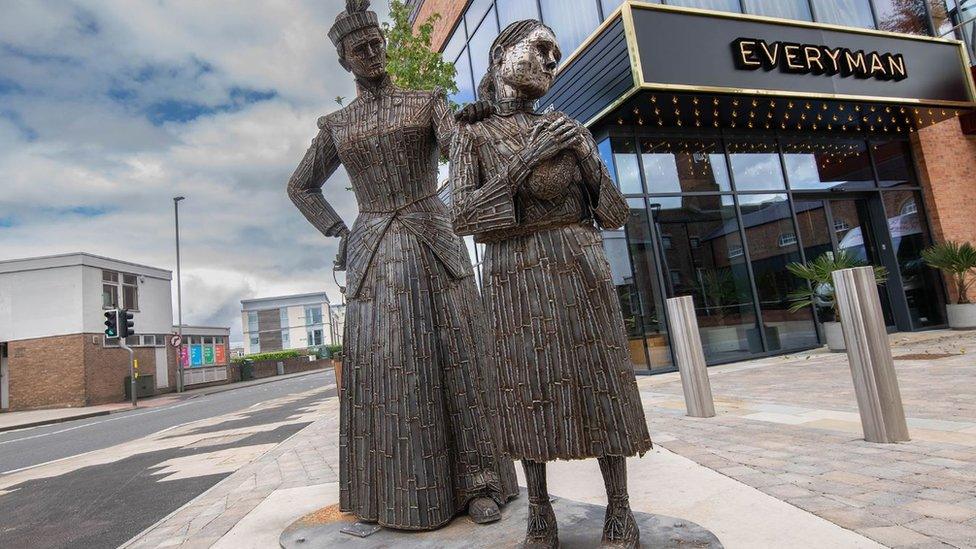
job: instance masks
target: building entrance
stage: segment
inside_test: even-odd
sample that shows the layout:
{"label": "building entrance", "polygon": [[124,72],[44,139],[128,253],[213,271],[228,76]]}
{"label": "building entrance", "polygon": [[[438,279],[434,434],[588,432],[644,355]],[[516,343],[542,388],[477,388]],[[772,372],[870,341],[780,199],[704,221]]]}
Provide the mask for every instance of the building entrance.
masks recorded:
{"label": "building entrance", "polygon": [[[890,253],[883,234],[879,234],[876,221],[879,198],[875,196],[864,196],[856,198],[829,198],[821,199],[814,196],[795,195],[798,226],[806,260],[811,261],[825,254],[846,253],[867,264],[887,267],[886,255]],[[879,287],[879,294],[886,323],[890,330],[896,329],[895,317],[892,311],[892,301],[889,295],[889,289],[887,285]],[[834,319],[825,317],[821,310],[820,321]]]}
{"label": "building entrance", "polygon": [[943,288],[938,274],[921,262],[920,252],[929,242],[920,192],[907,140],[895,137],[834,138],[788,134],[777,136],[716,132],[688,133],[618,129],[600,145],[631,210],[625,230],[605,232],[605,242],[629,335],[635,370],[653,372],[673,369],[664,299],[689,294],[694,300],[706,360],[714,364],[811,348],[823,343],[817,323],[832,320],[830,310],[794,309],[791,295],[809,284],[786,269],[791,262],[809,262],[824,254],[848,253],[868,264],[886,267],[889,281],[878,289],[886,321],[891,331],[908,331],[943,325]]}

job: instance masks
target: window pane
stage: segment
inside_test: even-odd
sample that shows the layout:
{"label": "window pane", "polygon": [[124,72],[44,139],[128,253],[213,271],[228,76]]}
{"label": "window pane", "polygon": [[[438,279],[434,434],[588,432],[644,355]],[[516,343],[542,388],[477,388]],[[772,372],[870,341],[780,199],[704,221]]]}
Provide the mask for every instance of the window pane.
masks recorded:
{"label": "window pane", "polygon": [[650,193],[726,191],[731,191],[725,159],[720,143],[716,140],[703,139],[685,140],[668,139],[663,141],[651,140],[641,141],[642,159],[646,183]]}
{"label": "window pane", "polygon": [[817,21],[825,23],[868,28],[875,27],[869,0],[812,0],[814,11]]}
{"label": "window pane", "polygon": [[611,147],[613,151],[613,155],[618,186],[623,194],[634,194],[643,192],[640,178],[639,167],[635,144],[634,140],[630,138],[615,138],[611,138]]}
{"label": "window pane", "polygon": [[893,32],[926,35],[930,34],[926,13],[926,0],[873,0],[878,24],[878,29]]}
{"label": "window pane", "polygon": [[877,142],[871,144],[873,154],[878,174],[879,183],[882,188],[910,185],[917,185],[911,157],[910,147],[907,141],[893,141]]}
{"label": "window pane", "polygon": [[127,275],[123,275],[123,284],[133,285],[137,285],[137,280],[136,275],[132,275],[126,274]]}
{"label": "window pane", "polygon": [[785,188],[777,147],[774,141],[750,140],[746,141],[730,141],[728,145],[729,157],[732,168],[735,188],[739,191],[758,190],[780,190]]}
{"label": "window pane", "polygon": [[541,0],[542,20],[555,32],[563,58],[567,58],[596,28],[600,23],[597,5],[595,1],[580,1],[573,4],[572,9],[567,9],[565,0]]}
{"label": "window pane", "polygon": [[[794,313],[789,311],[792,304],[788,296],[792,292],[806,287],[805,281],[793,275],[785,268],[789,263],[802,261],[786,194],[740,195],[740,207],[758,295],[768,351],[809,347],[818,344],[812,309],[808,307]],[[749,333],[749,348],[762,349],[757,330]]]}
{"label": "window pane", "polygon": [[797,139],[784,142],[784,159],[791,189],[829,190],[834,188],[846,190],[872,188],[875,184],[865,143],[861,141],[845,141],[841,140],[821,141],[813,139]]}
{"label": "window pane", "polygon": [[248,331],[253,332],[259,331],[258,315],[256,311],[248,311]]}
{"label": "window pane", "polygon": [[928,232],[924,217],[919,210],[921,196],[915,191],[891,191],[882,193],[888,227],[912,321],[913,327],[918,328],[941,324],[943,320],[943,306],[938,271],[933,270],[920,260],[920,252],[926,245]]}
{"label": "window pane", "polygon": [[617,252],[625,255],[617,259],[617,263],[625,263],[631,268],[614,272],[613,278],[624,313],[629,342],[630,352],[636,368],[655,371],[672,367],[664,303],[665,293],[660,287],[657,262],[654,253],[654,244],[650,227],[650,213],[643,199],[628,199],[630,212],[625,229],[626,238],[623,249]]}
{"label": "window pane", "polygon": [[288,313],[288,309],[284,307],[279,309],[280,321],[280,326],[285,327],[289,327]]}
{"label": "window pane", "polygon": [[743,0],[744,5],[747,13],[781,18],[800,20],[811,21],[812,17],[808,0]]}
{"label": "window pane", "polygon": [[103,286],[103,297],[102,295],[103,308],[118,308],[118,290],[117,286],[105,284]]}
{"label": "window pane", "polygon": [[475,79],[476,87],[487,71],[489,62],[489,54],[492,42],[498,34],[496,23],[493,17],[488,17],[474,32],[468,46],[471,54],[471,61],[472,73]]}
{"label": "window pane", "polygon": [[731,12],[741,12],[738,0],[669,0],[665,3],[671,5],[697,8]]}
{"label": "window pane", "polygon": [[472,0],[465,13],[464,18],[470,33],[480,23],[492,4],[492,0]]}
{"label": "window pane", "polygon": [[108,282],[118,282],[118,273],[111,271],[104,271],[102,272],[103,276],[103,281]]}
{"label": "window pane", "polygon": [[459,24],[451,38],[448,40],[443,49],[443,57],[445,60],[453,62],[460,54],[461,50],[464,46],[466,40],[464,26],[463,24]]}
{"label": "window pane", "polygon": [[668,271],[678,271],[672,276],[673,295],[693,295],[705,356],[710,362],[736,359],[761,350],[750,345],[756,338],[756,318],[735,208],[730,195],[695,195],[680,197],[653,197],[648,201],[659,204],[660,208],[654,219],[660,233],[670,235],[675,243],[690,242],[696,238],[700,245],[696,248],[681,243],[663,252]]}
{"label": "window pane", "polygon": [[470,64],[468,60],[467,49],[465,47],[461,55],[455,63],[456,75],[456,83],[459,91],[450,98],[452,102],[462,105],[473,102],[475,98],[475,94],[472,79]]}
{"label": "window pane", "polygon": [[138,288],[134,286],[123,286],[123,307],[132,310],[139,310],[138,297]]}
{"label": "window pane", "polygon": [[500,24],[502,28],[516,21],[528,19],[539,19],[538,8],[534,0],[496,0],[496,7]]}

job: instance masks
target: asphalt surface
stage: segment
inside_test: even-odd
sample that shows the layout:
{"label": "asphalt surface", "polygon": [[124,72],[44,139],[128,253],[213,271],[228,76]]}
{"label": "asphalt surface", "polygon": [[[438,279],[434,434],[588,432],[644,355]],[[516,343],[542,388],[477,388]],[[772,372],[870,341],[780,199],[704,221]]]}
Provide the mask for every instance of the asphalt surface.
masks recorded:
{"label": "asphalt surface", "polygon": [[330,371],[227,391],[180,401],[168,406],[131,411],[20,430],[0,433],[0,475],[21,469],[134,440],[178,425],[245,409],[258,403],[334,383],[334,374]]}
{"label": "asphalt surface", "polygon": [[[0,547],[62,547],[109,548],[118,546],[208,489],[231,473],[223,472],[168,479],[159,474],[159,465],[166,461],[261,444],[277,444],[306,426],[309,422],[295,422],[264,431],[255,432],[243,438],[233,437],[205,446],[162,447],[148,452],[136,453],[110,463],[79,468],[55,476],[34,479],[6,488],[7,494],[0,492]],[[59,460],[69,463],[72,456],[129,442],[187,423],[231,413],[240,414],[214,425],[191,426],[189,433],[198,434],[285,422],[300,410],[336,394],[334,389],[316,392],[293,401],[259,406],[263,402],[313,390],[335,382],[332,371],[194,398],[158,408],[133,411],[4,433],[0,437],[0,471],[7,472]],[[184,427],[179,434],[188,434]]]}

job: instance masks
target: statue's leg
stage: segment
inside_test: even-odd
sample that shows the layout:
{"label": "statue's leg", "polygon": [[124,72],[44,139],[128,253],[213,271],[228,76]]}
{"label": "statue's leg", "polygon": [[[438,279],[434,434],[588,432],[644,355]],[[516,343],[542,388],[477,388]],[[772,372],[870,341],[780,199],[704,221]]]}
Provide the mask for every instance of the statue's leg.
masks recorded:
{"label": "statue's leg", "polygon": [[626,458],[618,456],[608,456],[598,459],[602,475],[605,483],[608,499],[603,536],[600,547],[607,548],[640,548],[638,526],[629,505],[629,498],[627,490]]}
{"label": "statue's leg", "polygon": [[525,471],[529,498],[529,512],[526,538],[523,547],[527,549],[554,549],[558,547],[558,532],[556,519],[551,505],[546,482],[546,462],[537,462],[523,459],[522,463]]}

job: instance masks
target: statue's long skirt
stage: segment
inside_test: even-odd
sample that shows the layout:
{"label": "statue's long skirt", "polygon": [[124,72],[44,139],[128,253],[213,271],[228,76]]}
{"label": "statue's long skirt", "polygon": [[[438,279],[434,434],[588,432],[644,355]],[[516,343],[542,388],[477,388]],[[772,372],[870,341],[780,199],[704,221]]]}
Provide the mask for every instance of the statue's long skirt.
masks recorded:
{"label": "statue's long skirt", "polygon": [[546,229],[486,245],[483,289],[490,326],[495,339],[498,364],[500,427],[504,451],[514,458],[538,461],[644,454],[651,444],[628,350],[620,306],[598,230],[586,223]]}
{"label": "statue's long skirt", "polygon": [[393,220],[368,267],[360,294],[347,303],[340,417],[340,510],[391,528],[425,530],[444,526],[476,496],[487,495],[502,503],[519,492],[511,459],[501,457],[494,442],[496,424],[489,419],[494,413],[491,394],[483,393],[488,384],[495,383],[485,345],[487,333],[480,299],[473,277],[453,278],[435,255],[399,222]]}

